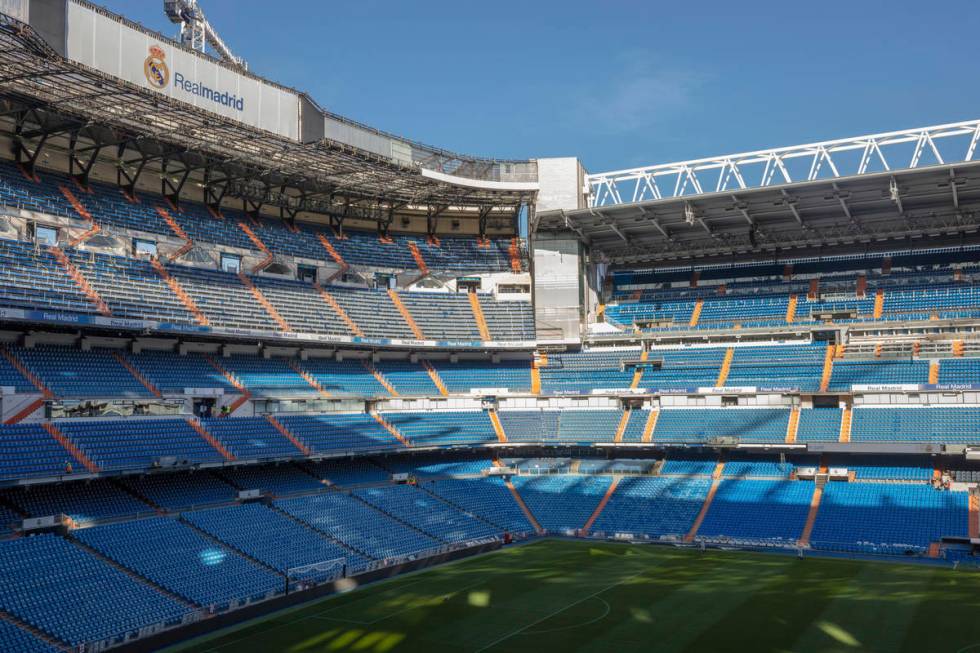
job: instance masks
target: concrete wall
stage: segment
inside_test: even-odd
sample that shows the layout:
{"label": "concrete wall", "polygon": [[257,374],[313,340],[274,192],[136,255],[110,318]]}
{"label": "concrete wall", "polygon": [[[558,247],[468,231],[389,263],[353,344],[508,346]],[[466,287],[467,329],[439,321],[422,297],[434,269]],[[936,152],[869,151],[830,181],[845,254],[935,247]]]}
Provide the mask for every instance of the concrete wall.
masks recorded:
{"label": "concrete wall", "polygon": [[581,335],[583,291],[582,256],[581,245],[577,240],[568,236],[545,234],[537,234],[533,242],[533,254],[534,276],[533,289],[536,327],[539,340],[579,340]]}
{"label": "concrete wall", "polygon": [[576,157],[537,159],[539,195],[534,209],[538,212],[563,209],[570,210],[585,208],[587,197],[583,191],[585,182],[585,170]]}

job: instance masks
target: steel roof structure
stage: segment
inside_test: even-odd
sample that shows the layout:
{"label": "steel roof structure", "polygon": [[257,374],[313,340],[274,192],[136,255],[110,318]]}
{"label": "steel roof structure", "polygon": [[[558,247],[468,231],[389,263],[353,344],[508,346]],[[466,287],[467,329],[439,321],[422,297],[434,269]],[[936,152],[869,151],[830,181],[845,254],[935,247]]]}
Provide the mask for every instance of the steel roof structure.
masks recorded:
{"label": "steel roof structure", "polygon": [[[364,150],[329,139],[308,143],[296,142],[184,104],[68,60],[55,52],[33,28],[0,12],[0,119],[11,126],[17,157],[30,166],[45,143],[58,136],[71,139],[71,162],[83,168],[97,156],[114,161],[125,177],[150,169],[180,180],[169,189],[177,194],[189,176],[203,183],[206,195],[240,197],[253,203],[276,206],[292,216],[301,211],[327,214],[333,218],[354,217],[390,223],[395,212],[412,210],[438,214],[450,210],[484,220],[495,215],[510,216],[533,199],[535,184],[465,183],[453,183],[443,170],[425,170],[423,163],[401,164]],[[457,156],[430,147],[434,163],[481,171],[494,162]]]}
{"label": "steel roof structure", "polygon": [[[838,146],[805,146],[765,152],[669,165],[632,173],[634,181],[645,185],[662,172],[673,170],[676,193],[650,198],[648,189],[634,196],[648,199],[627,203],[594,202],[592,207],[578,210],[542,212],[535,216],[535,230],[575,232],[590,248],[594,257],[617,265],[666,264],[731,255],[771,253],[887,241],[893,239],[949,239],[977,233],[980,228],[980,161],[973,161],[980,121],[889,135],[833,142]],[[888,138],[911,146],[915,153],[910,167],[895,170],[884,154]],[[936,142],[942,134],[968,137],[957,163],[948,163]],[[625,174],[589,175],[590,182],[604,187],[604,197],[614,196]],[[807,157],[810,174],[794,184],[784,161],[790,157]],[[859,166],[849,171],[834,160],[835,152],[857,152]],[[748,163],[761,164],[764,174],[751,186],[743,172]],[[714,186],[706,193],[702,174],[708,168],[719,176]],[[892,169],[871,172],[871,157]],[[924,162],[926,152],[934,159],[928,166]]]}
{"label": "steel roof structure", "polygon": [[836,178],[973,160],[980,137],[980,119],[962,122],[727,155],[588,175],[586,180],[591,189],[590,206],[604,206],[717,192],[735,191],[830,178]]}

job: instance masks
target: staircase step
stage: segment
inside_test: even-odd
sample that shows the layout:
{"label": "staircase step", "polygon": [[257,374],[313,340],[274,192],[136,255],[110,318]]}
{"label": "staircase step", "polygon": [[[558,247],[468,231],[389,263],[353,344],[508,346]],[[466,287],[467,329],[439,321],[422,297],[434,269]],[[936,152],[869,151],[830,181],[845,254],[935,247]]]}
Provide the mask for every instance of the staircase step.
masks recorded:
{"label": "staircase step", "polygon": [[446,542],[446,540],[431,533],[425,531],[397,515],[386,510],[352,493],[348,496],[360,501],[367,506],[376,511],[385,515],[409,529],[428,537],[439,541]]}
{"label": "staircase step", "polygon": [[411,444],[408,440],[396,427],[385,420],[379,413],[372,411],[370,414],[377,422],[389,432],[392,436],[406,447],[411,447]]}
{"label": "staircase step", "polygon": [[729,375],[734,355],[734,348],[729,347],[726,351],[716,382],[715,387],[723,387]]}
{"label": "staircase step", "polygon": [[309,457],[313,456],[314,452],[303,442],[290,431],[277,419],[272,414],[268,414],[264,417],[275,429],[295,446],[304,456]]}
{"label": "staircase step", "polygon": [[826,349],[824,363],[820,385],[820,392],[826,392],[829,388],[829,386],[832,376],[835,346],[829,344]]}
{"label": "staircase step", "polygon": [[449,393],[441,377],[430,361],[423,359],[420,362],[425,369],[428,375],[439,392],[441,396],[448,397]]}
{"label": "staircase step", "polygon": [[177,279],[170,275],[162,263],[156,258],[151,258],[150,263],[172,291],[184,305],[194,316],[196,321],[203,326],[209,326],[210,322],[187,292],[183,288]]}
{"label": "staircase step", "polygon": [[417,487],[433,498],[471,517],[486,524],[502,531],[506,531],[506,528],[469,510],[445,497],[440,495],[420,484]]}
{"label": "staircase step", "polygon": [[318,283],[312,284],[323,301],[329,305],[348,327],[353,336],[364,338],[365,334],[344,309],[329,292]]}
{"label": "staircase step", "polygon": [[0,610],[0,619],[1,619],[29,633],[38,639],[45,642],[55,649],[68,653],[75,650],[48,634],[21,620],[12,614]]}
{"label": "staircase step", "polygon": [[478,328],[481,338],[484,342],[491,341],[492,339],[478,295],[474,290],[467,293],[472,312]]}
{"label": "staircase step", "polygon": [[248,276],[246,276],[243,272],[239,272],[238,276],[243,285],[250,291],[256,300],[263,308],[270,317],[275,321],[280,328],[287,333],[292,332],[291,326]]}
{"label": "staircase step", "polygon": [[696,302],[689,321],[689,327],[696,327],[699,321],[701,313],[703,309],[703,299],[698,298]]}
{"label": "staircase step", "polygon": [[230,549],[240,556],[257,566],[270,572],[286,580],[286,575],[275,568],[253,557],[244,551],[225,541],[218,538],[189,521],[184,519],[181,515],[179,519],[180,523],[190,528],[205,539],[223,548]]}
{"label": "staircase step", "polygon": [[290,360],[287,364],[324,398],[329,398],[332,396],[313,376],[294,361]]}
{"label": "staircase step", "polygon": [[350,267],[343,258],[342,256],[324,234],[318,234],[318,239],[322,246],[336,263],[340,266],[342,272]]}
{"label": "staircase step", "polygon": [[804,547],[809,546],[813,528],[817,517],[822,497],[823,489],[823,485],[815,485],[813,495],[812,495],[810,507],[803,531],[799,540],[799,545]]}
{"label": "staircase step", "polygon": [[236,460],[236,457],[212,434],[195,418],[187,417],[186,422],[227,461],[232,462]]}
{"label": "staircase step", "polygon": [[420,340],[424,340],[425,336],[401,298],[399,294],[396,290],[389,288],[387,293],[396,308],[409,327],[416,339]]}
{"label": "staircase step", "polygon": [[362,362],[362,366],[373,375],[378,382],[387,390],[392,397],[397,397],[400,395],[397,391],[384,375],[382,375],[372,363],[365,358]]}
{"label": "staircase step", "polygon": [[509,248],[509,254],[511,261],[511,268],[513,273],[518,274],[522,272],[522,265],[520,255],[520,251],[519,242],[517,237],[512,237]]}
{"label": "staircase step", "polygon": [[[634,390],[638,388],[644,373],[644,369],[642,366],[634,369],[633,376],[631,382],[630,389]],[[644,349],[641,354],[640,360],[644,363],[648,361],[649,354],[648,350]]]}
{"label": "staircase step", "polygon": [[341,540],[335,538],[331,534],[321,530],[310,524],[277,507],[275,504],[267,506],[272,510],[301,526],[318,536],[328,540],[333,543],[342,548],[350,551],[368,560],[378,560],[375,557]]}
{"label": "staircase step", "polygon": [[66,451],[85,467],[88,472],[95,474],[102,472],[97,464],[68,437],[63,433],[53,424],[49,422],[44,422],[42,426]]}
{"label": "staircase step", "polygon": [[101,314],[108,317],[112,316],[110,308],[95,289],[88,281],[82,273],[70,260],[61,248],[56,246],[52,246],[47,249],[58,261],[64,269],[66,273],[76,284]]}
{"label": "staircase step", "polygon": [[684,542],[688,543],[693,542],[709,510],[721,482],[721,478],[715,478],[713,481],[702,507],[691,528],[684,538]]}
{"label": "staircase step", "polygon": [[72,536],[70,531],[67,538],[73,545],[97,558],[103,562],[126,575],[139,584],[150,587],[170,599],[188,608],[196,609],[204,606],[199,606],[187,599],[167,589],[148,578],[140,575],[107,555]]}
{"label": "staircase step", "polygon": [[645,425],[641,440],[644,443],[651,443],[653,440],[653,436],[659,415],[659,410],[651,410],[648,415],[647,421]]}
{"label": "staircase step", "polygon": [[493,427],[499,443],[507,443],[507,437],[499,418],[498,412],[494,409],[488,411],[489,418],[493,426]]}
{"label": "staircase step", "polygon": [[113,358],[121,365],[155,397],[161,398],[162,394],[158,388],[138,370],[121,353],[113,351],[112,354]]}
{"label": "staircase step", "polygon": [[601,514],[617,488],[621,479],[617,475],[612,481],[606,492],[581,530],[582,534],[588,534],[595,522]]}
{"label": "staircase step", "polygon": [[419,279],[429,275],[429,269],[416,243],[410,240],[408,244],[411,254],[416,263],[421,275]]}
{"label": "staircase step", "polygon": [[538,534],[543,534],[544,530],[520,495],[519,492],[510,479],[505,480],[505,485],[520,508],[530,523]]}

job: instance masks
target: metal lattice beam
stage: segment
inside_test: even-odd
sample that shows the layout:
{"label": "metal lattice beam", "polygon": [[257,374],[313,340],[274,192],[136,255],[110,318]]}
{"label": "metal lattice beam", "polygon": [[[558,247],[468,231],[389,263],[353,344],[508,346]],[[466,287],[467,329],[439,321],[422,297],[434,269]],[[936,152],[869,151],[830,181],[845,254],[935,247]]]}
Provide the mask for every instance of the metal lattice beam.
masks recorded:
{"label": "metal lattice beam", "polygon": [[[65,123],[113,133],[113,141],[147,144],[143,164],[152,156],[161,160],[160,150],[176,150],[194,159],[195,167],[220,165],[252,177],[259,177],[276,187],[285,186],[310,193],[326,187],[353,202],[375,202],[382,197],[393,205],[412,206],[434,203],[469,209],[486,205],[509,207],[522,199],[526,191],[461,187],[422,175],[420,166],[404,164],[340,142],[326,139],[313,143],[296,143],[189,106],[62,58],[30,27],[0,12],[0,115],[15,115],[29,109],[45,113],[45,119],[59,119]],[[20,140],[27,149],[22,156],[29,159],[37,150],[28,133]],[[492,162],[473,162],[471,167],[492,166]],[[91,147],[103,147],[110,144],[102,140]],[[231,185],[227,193],[236,192],[238,185]]]}
{"label": "metal lattice beam", "polygon": [[735,191],[826,179],[830,179],[972,161],[980,138],[980,119],[942,125],[715,157],[587,175],[587,182],[591,190],[590,203],[593,207]]}

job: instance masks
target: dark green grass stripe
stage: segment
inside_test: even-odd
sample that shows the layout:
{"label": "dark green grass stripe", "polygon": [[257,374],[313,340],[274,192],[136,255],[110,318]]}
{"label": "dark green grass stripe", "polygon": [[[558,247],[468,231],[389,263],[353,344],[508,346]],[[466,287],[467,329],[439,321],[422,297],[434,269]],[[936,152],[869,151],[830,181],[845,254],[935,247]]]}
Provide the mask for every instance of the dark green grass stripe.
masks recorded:
{"label": "dark green grass stripe", "polygon": [[[845,585],[840,588],[821,614],[817,615],[789,650],[796,651],[846,652],[898,651],[905,640],[911,618],[920,603],[930,590],[935,570],[927,567],[911,568],[899,574],[884,574],[880,563],[861,563],[860,571]],[[876,628],[869,628],[868,624],[874,624]]]}
{"label": "dark green grass stripe", "polygon": [[579,646],[584,644],[589,633],[608,628],[606,620],[612,615],[612,597],[634,585],[646,585],[646,578],[659,572],[658,565],[668,562],[665,555],[659,559],[646,555],[620,555],[614,568],[607,573],[595,568],[584,568],[578,573],[587,573],[594,580],[587,586],[569,586],[568,593],[556,593],[552,587],[545,590],[546,603],[555,607],[544,615],[521,624],[481,647],[476,651],[517,650],[542,650],[546,647],[571,646],[563,641],[574,638]]}
{"label": "dark green grass stripe", "polygon": [[634,599],[641,606],[645,600],[654,626],[645,630],[646,641],[657,641],[657,651],[668,653],[684,651],[706,630],[748,601],[757,589],[783,574],[787,561],[781,558],[744,558],[723,554],[694,554],[675,566],[667,587],[655,589],[652,596],[640,594]]}
{"label": "dark green grass stripe", "polygon": [[899,653],[917,653],[923,651],[939,653],[980,653],[980,574],[967,572],[956,573],[943,570],[933,570],[933,576],[929,580],[928,590],[918,603],[907,625],[907,636]]}
{"label": "dark green grass stripe", "polygon": [[[860,570],[859,564],[831,565],[810,564],[810,560],[786,559],[780,571],[760,584],[752,582],[752,568],[743,566],[740,572],[733,572],[736,584],[745,583],[746,599],[705,630],[683,650],[692,653],[699,653],[708,650],[724,653],[775,650],[772,645],[759,647],[760,638],[775,643],[795,642],[815,617],[819,615],[834,597]],[[705,583],[712,583],[713,579],[705,579]]]}
{"label": "dark green grass stripe", "polygon": [[300,608],[181,649],[189,653],[319,653],[329,651],[368,653],[471,653],[492,644],[486,653],[538,653],[542,651],[695,653],[749,651],[807,653],[913,652],[954,653],[980,639],[980,574],[921,566],[741,553],[709,552],[579,541],[542,541],[403,577]]}

